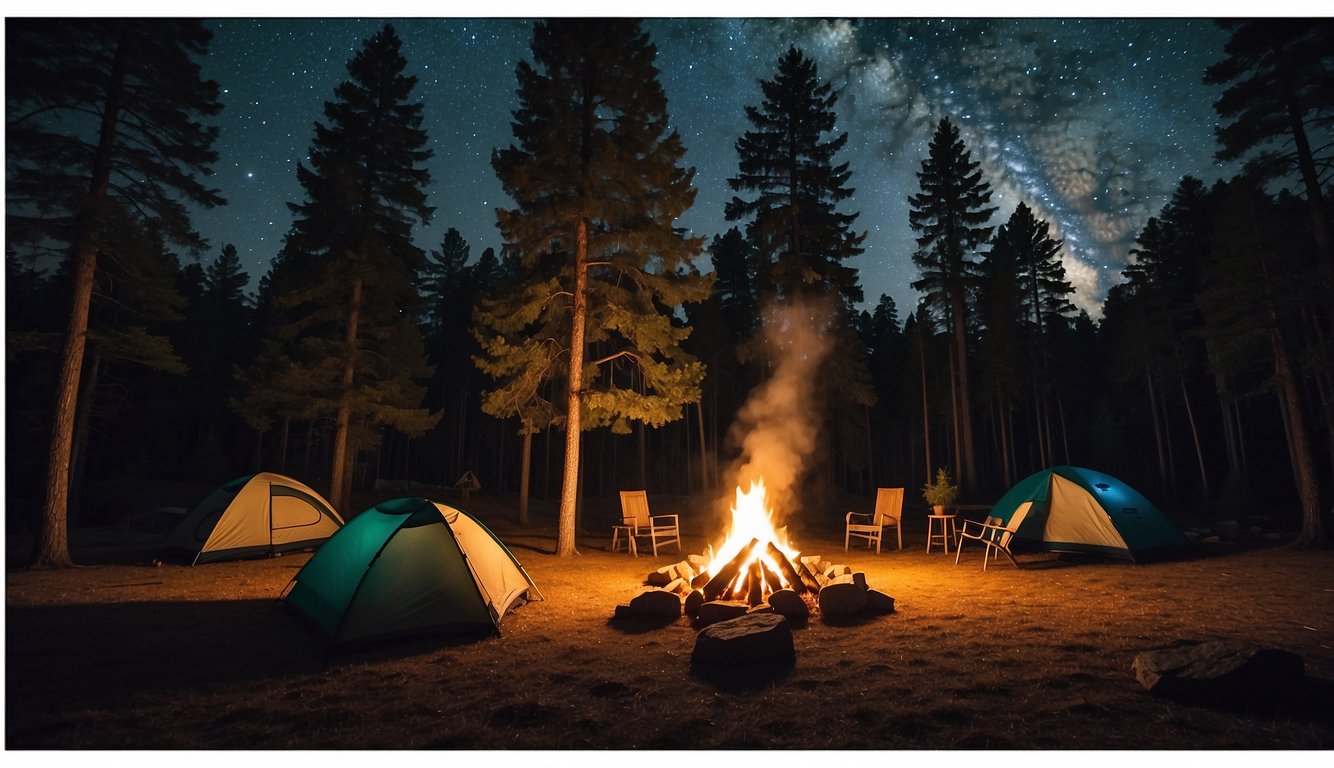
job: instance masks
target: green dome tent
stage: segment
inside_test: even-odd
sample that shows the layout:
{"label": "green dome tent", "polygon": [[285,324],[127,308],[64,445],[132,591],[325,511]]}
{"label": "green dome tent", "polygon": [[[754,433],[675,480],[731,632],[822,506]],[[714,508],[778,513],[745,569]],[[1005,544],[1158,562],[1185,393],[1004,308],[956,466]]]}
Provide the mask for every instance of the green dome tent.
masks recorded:
{"label": "green dome tent", "polygon": [[1186,547],[1187,541],[1165,516],[1141,494],[1119,479],[1093,470],[1070,466],[1056,466],[1033,474],[1017,483],[993,507],[990,514],[1007,527],[1018,524],[1011,543],[1015,548],[1056,552],[1088,553],[1134,560]]}
{"label": "green dome tent", "polygon": [[422,633],[498,632],[500,619],[532,591],[541,600],[540,592],[508,549],[482,523],[461,510],[420,498],[401,498],[377,504],[355,517],[326,542],[295,576],[282,601],[306,617],[335,645]]}
{"label": "green dome tent", "polygon": [[318,547],[343,525],[343,520],[320,494],[297,480],[280,474],[264,472],[235,479],[210,492],[186,512],[165,539],[159,555],[160,559],[183,561],[192,565],[223,560],[270,556],[284,552]]}

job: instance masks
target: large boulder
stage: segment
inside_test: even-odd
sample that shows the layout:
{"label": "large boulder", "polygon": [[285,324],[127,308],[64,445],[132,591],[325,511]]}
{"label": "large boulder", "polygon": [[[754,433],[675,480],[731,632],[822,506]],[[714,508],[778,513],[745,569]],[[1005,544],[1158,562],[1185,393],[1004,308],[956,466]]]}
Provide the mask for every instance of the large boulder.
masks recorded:
{"label": "large boulder", "polygon": [[866,593],[867,598],[866,605],[866,611],[871,614],[880,615],[889,614],[895,612],[895,599],[887,594],[875,589],[869,589]]}
{"label": "large boulder", "polygon": [[774,612],[779,614],[793,621],[805,621],[809,616],[810,610],[804,599],[793,590],[785,588],[773,592],[769,597],[768,601]]}
{"label": "large boulder", "polygon": [[835,619],[850,617],[859,613],[867,604],[867,590],[860,588],[850,579],[845,582],[837,582],[826,585],[820,590],[818,601],[820,610],[823,617]]}
{"label": "large boulder", "polygon": [[691,659],[693,664],[741,665],[782,663],[795,661],[795,654],[792,631],[786,619],[777,613],[755,612],[717,623],[705,628],[698,633]]}
{"label": "large boulder", "polygon": [[643,592],[631,600],[627,611],[618,611],[618,615],[628,618],[657,618],[668,619],[681,617],[682,611],[681,598],[673,592],[655,589]]}
{"label": "large boulder", "polygon": [[1150,692],[1180,701],[1237,709],[1256,707],[1272,708],[1297,701],[1305,695],[1305,673],[1303,657],[1283,650],[1227,641],[1212,641],[1197,644],[1149,651],[1137,655],[1132,666],[1138,680]]}

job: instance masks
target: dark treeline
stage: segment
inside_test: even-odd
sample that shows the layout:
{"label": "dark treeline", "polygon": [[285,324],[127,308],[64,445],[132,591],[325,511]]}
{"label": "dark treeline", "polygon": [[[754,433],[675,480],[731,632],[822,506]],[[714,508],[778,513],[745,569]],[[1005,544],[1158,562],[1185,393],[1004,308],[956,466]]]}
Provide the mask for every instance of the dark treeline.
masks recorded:
{"label": "dark treeline", "polygon": [[[1024,202],[1002,220],[977,162],[949,116],[941,116],[910,199],[919,305],[900,309],[888,295],[869,302],[848,259],[861,253],[866,212],[846,211],[856,172],[838,159],[848,135],[834,133],[838,98],[800,49],[787,50],[746,115],[726,232],[691,238],[671,224],[695,199],[680,137],[671,131],[650,40],[633,21],[560,21],[535,25],[532,61],[519,64],[513,145],[495,151],[492,162],[516,208],[499,212],[496,242],[466,243],[452,227],[428,250],[413,244],[413,229],[431,220],[428,133],[398,38],[390,25],[364,43],[316,124],[290,232],[267,272],[253,285],[230,244],[205,245],[190,226],[186,206],[224,203],[206,184],[219,86],[198,76],[209,35],[198,22],[10,20],[7,39],[6,490],[9,529],[43,531],[43,564],[61,565],[65,526],[118,520],[143,480],[215,483],[260,469],[291,473],[321,489],[346,513],[352,491],[398,493],[407,482],[446,486],[471,470],[489,492],[545,500],[589,498],[641,486],[653,493],[725,495],[739,444],[728,428],[774,362],[756,333],[766,306],[818,298],[829,349],[813,389],[822,427],[800,490],[808,508],[841,518],[840,496],[892,484],[916,491],[943,466],[960,482],[964,502],[989,502],[1029,472],[1067,462],[1120,475],[1170,511],[1217,517],[1265,512],[1302,531],[1301,543],[1326,545],[1334,467],[1334,318],[1328,177],[1332,159],[1334,34],[1325,22],[1228,23],[1233,37],[1204,81],[1221,86],[1218,158],[1245,162],[1231,180],[1182,179],[1162,212],[1148,221],[1098,321],[1075,308],[1053,227]],[[571,403],[579,404],[577,440],[567,442]]]}

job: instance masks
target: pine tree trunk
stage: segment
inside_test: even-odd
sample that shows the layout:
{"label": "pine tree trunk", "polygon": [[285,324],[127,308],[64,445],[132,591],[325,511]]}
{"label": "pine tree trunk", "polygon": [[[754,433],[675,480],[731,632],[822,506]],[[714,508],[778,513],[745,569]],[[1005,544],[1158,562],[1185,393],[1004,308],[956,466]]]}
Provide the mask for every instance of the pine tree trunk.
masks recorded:
{"label": "pine tree trunk", "polygon": [[351,413],[350,392],[355,376],[355,365],[363,281],[359,277],[354,279],[349,304],[345,337],[346,357],[344,361],[339,406],[337,412],[330,480],[331,502],[335,509],[346,510],[348,499],[345,488]]}
{"label": "pine tree trunk", "polygon": [[1061,428],[1062,441],[1064,453],[1064,460],[1067,465],[1071,462],[1071,453],[1069,445],[1068,428],[1062,400],[1058,392],[1056,399]]}
{"label": "pine tree trunk", "polygon": [[864,406],[864,424],[865,428],[867,453],[865,482],[868,490],[876,488],[876,482],[877,474],[875,470],[873,443],[873,436],[871,420],[871,406]]}
{"label": "pine tree trunk", "polygon": [[1329,266],[1334,259],[1332,255],[1330,226],[1323,202],[1319,175],[1314,162],[1308,138],[1306,134],[1300,108],[1295,96],[1291,94],[1291,81],[1288,79],[1289,95],[1287,103],[1289,121],[1296,149],[1299,169],[1307,192],[1307,204],[1318,258],[1324,264]]}
{"label": "pine tree trunk", "polygon": [[1238,439],[1235,421],[1235,410],[1232,403],[1223,399],[1222,379],[1219,375],[1220,403],[1220,408],[1224,432],[1224,437],[1228,462],[1228,470],[1231,475],[1239,475],[1241,471],[1241,465],[1238,447]]}
{"label": "pine tree trunk", "polygon": [[545,436],[543,478],[542,488],[544,501],[550,499],[551,495],[551,488],[550,484],[551,476],[550,468],[551,462],[551,437],[553,429],[549,423],[545,431]]}
{"label": "pine tree trunk", "polygon": [[1295,480],[1302,508],[1302,529],[1293,545],[1301,547],[1329,547],[1330,541],[1324,529],[1320,509],[1318,483],[1305,423],[1299,387],[1290,361],[1272,297],[1268,297],[1267,309],[1271,344],[1274,356],[1274,370],[1282,401]]}
{"label": "pine tree trunk", "polygon": [[87,473],[88,457],[88,447],[92,409],[100,370],[101,354],[94,349],[88,356],[89,360],[76,410],[74,441],[72,452],[73,460],[70,484],[69,509],[68,519],[71,530],[80,526],[84,480]]}
{"label": "pine tree trunk", "polygon": [[1244,424],[1240,412],[1240,404],[1234,400],[1233,405],[1234,420],[1236,427],[1237,438],[1236,438],[1241,471],[1245,474],[1249,474],[1248,453],[1246,443]]}
{"label": "pine tree trunk", "polygon": [[466,470],[470,468],[467,461],[466,430],[467,378],[459,387],[459,399],[457,416],[458,420],[457,427],[456,456],[454,469],[452,474],[456,477],[461,478]]}
{"label": "pine tree trunk", "polygon": [[950,387],[951,397],[951,429],[954,476],[958,484],[962,486],[965,472],[961,453],[962,449],[960,417],[960,408],[957,369],[955,356],[951,356],[949,360]]}
{"label": "pine tree trunk", "polygon": [[968,362],[967,357],[965,311],[963,296],[957,291],[954,296],[955,341],[957,361],[957,375],[959,386],[960,427],[961,433],[963,463],[958,484],[962,489],[975,482],[976,471],[971,413]]}
{"label": "pine tree trunk", "polygon": [[[694,465],[692,453],[692,447],[690,431],[690,422],[687,416],[681,419],[685,433],[684,440],[685,458],[684,465],[686,469],[685,487],[687,495],[693,493],[694,483]],[[684,408],[688,408],[687,404]]]}
{"label": "pine tree trunk", "polygon": [[927,390],[926,363],[924,349],[925,342],[923,336],[919,336],[919,352],[921,379],[924,450],[924,473],[928,484],[932,481],[930,433],[930,427]]}
{"label": "pine tree trunk", "polygon": [[1051,412],[1051,402],[1048,395],[1044,393],[1041,404],[1039,428],[1041,432],[1044,449],[1044,467],[1054,466],[1058,464],[1055,443],[1053,438]]}
{"label": "pine tree trunk", "polygon": [[576,509],[579,474],[582,386],[587,305],[588,221],[581,217],[577,224],[572,309],[567,398],[566,449],[558,525],[557,556],[567,557],[578,554],[575,539]]}
{"label": "pine tree trunk", "polygon": [[291,417],[285,415],[283,418],[283,429],[281,443],[280,461],[279,464],[283,473],[287,473],[288,450],[290,425]]}
{"label": "pine tree trunk", "polygon": [[1168,479],[1171,497],[1175,499],[1179,494],[1175,466],[1175,452],[1170,424],[1170,415],[1166,396],[1159,398],[1159,403],[1162,413],[1162,419],[1166,451]]}
{"label": "pine tree trunk", "polygon": [[519,497],[519,524],[525,526],[529,524],[529,498],[530,472],[532,452],[532,441],[533,435],[532,431],[525,428],[523,433]]}
{"label": "pine tree trunk", "polygon": [[1200,471],[1203,495],[1206,500],[1210,497],[1210,490],[1205,461],[1196,423],[1193,415],[1193,411],[1184,375],[1184,371],[1178,366],[1179,379],[1182,391],[1186,412]]}
{"label": "pine tree trunk", "polygon": [[1164,452],[1162,429],[1151,372],[1146,363],[1146,375],[1147,389],[1157,450],[1160,477],[1160,481],[1166,489],[1168,485],[1167,461]]}
{"label": "pine tree trunk", "polygon": [[638,473],[638,487],[642,489],[647,489],[647,469],[646,446],[646,428],[642,422],[637,422]]}
{"label": "pine tree trunk", "polygon": [[697,423],[699,438],[700,461],[702,484],[703,489],[707,492],[711,486],[711,478],[709,472],[709,466],[705,428],[705,421],[703,416],[702,401],[702,395],[701,400],[695,404],[697,415]]}
{"label": "pine tree trunk", "polygon": [[1034,435],[1036,439],[1038,454],[1038,466],[1044,468],[1050,466],[1048,451],[1048,447],[1045,441],[1045,434],[1042,423],[1043,402],[1037,382],[1033,378],[1033,395]]}
{"label": "pine tree trunk", "polygon": [[45,498],[35,553],[30,567],[36,569],[73,567],[73,561],[69,553],[67,520],[70,465],[71,461],[75,413],[84,356],[98,251],[98,228],[109,185],[116,131],[127,68],[124,36],[117,43],[100,126],[98,147],[94,159],[90,183],[87,214],[91,217],[73,253],[71,308],[64,339],[52,418],[52,434],[49,448]]}

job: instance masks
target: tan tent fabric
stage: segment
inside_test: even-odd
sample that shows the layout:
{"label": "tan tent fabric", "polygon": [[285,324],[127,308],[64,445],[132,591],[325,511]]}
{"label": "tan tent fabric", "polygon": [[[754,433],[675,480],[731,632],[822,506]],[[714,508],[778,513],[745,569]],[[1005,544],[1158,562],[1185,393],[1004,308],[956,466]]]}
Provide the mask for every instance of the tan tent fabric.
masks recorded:
{"label": "tan tent fabric", "polygon": [[[269,543],[269,480],[260,474],[247,483],[223,512],[201,550],[207,552],[236,549]],[[238,515],[236,511],[249,511]]]}
{"label": "tan tent fabric", "polygon": [[[273,542],[279,545],[332,535],[336,527],[331,525],[316,508],[300,497],[287,495],[270,494]],[[324,532],[324,528],[331,529]]]}
{"label": "tan tent fabric", "polygon": [[1043,539],[1052,542],[1079,542],[1092,545],[1126,550],[1126,543],[1098,502],[1077,484],[1059,475],[1053,474],[1051,480],[1050,508],[1063,509],[1062,515],[1048,515]]}
{"label": "tan tent fabric", "polygon": [[497,621],[520,596],[524,594],[532,585],[502,548],[496,546],[491,534],[466,515],[460,514],[457,509],[435,502],[452,530],[479,586],[486,596],[494,617]]}
{"label": "tan tent fabric", "polygon": [[279,474],[264,472],[250,477],[239,490],[232,491],[243,479],[229,483],[208,496],[188,512],[176,529],[168,535],[163,547],[164,552],[175,551],[183,553],[195,563],[241,556],[253,556],[314,546],[330,537],[344,522],[317,492],[296,480]]}

